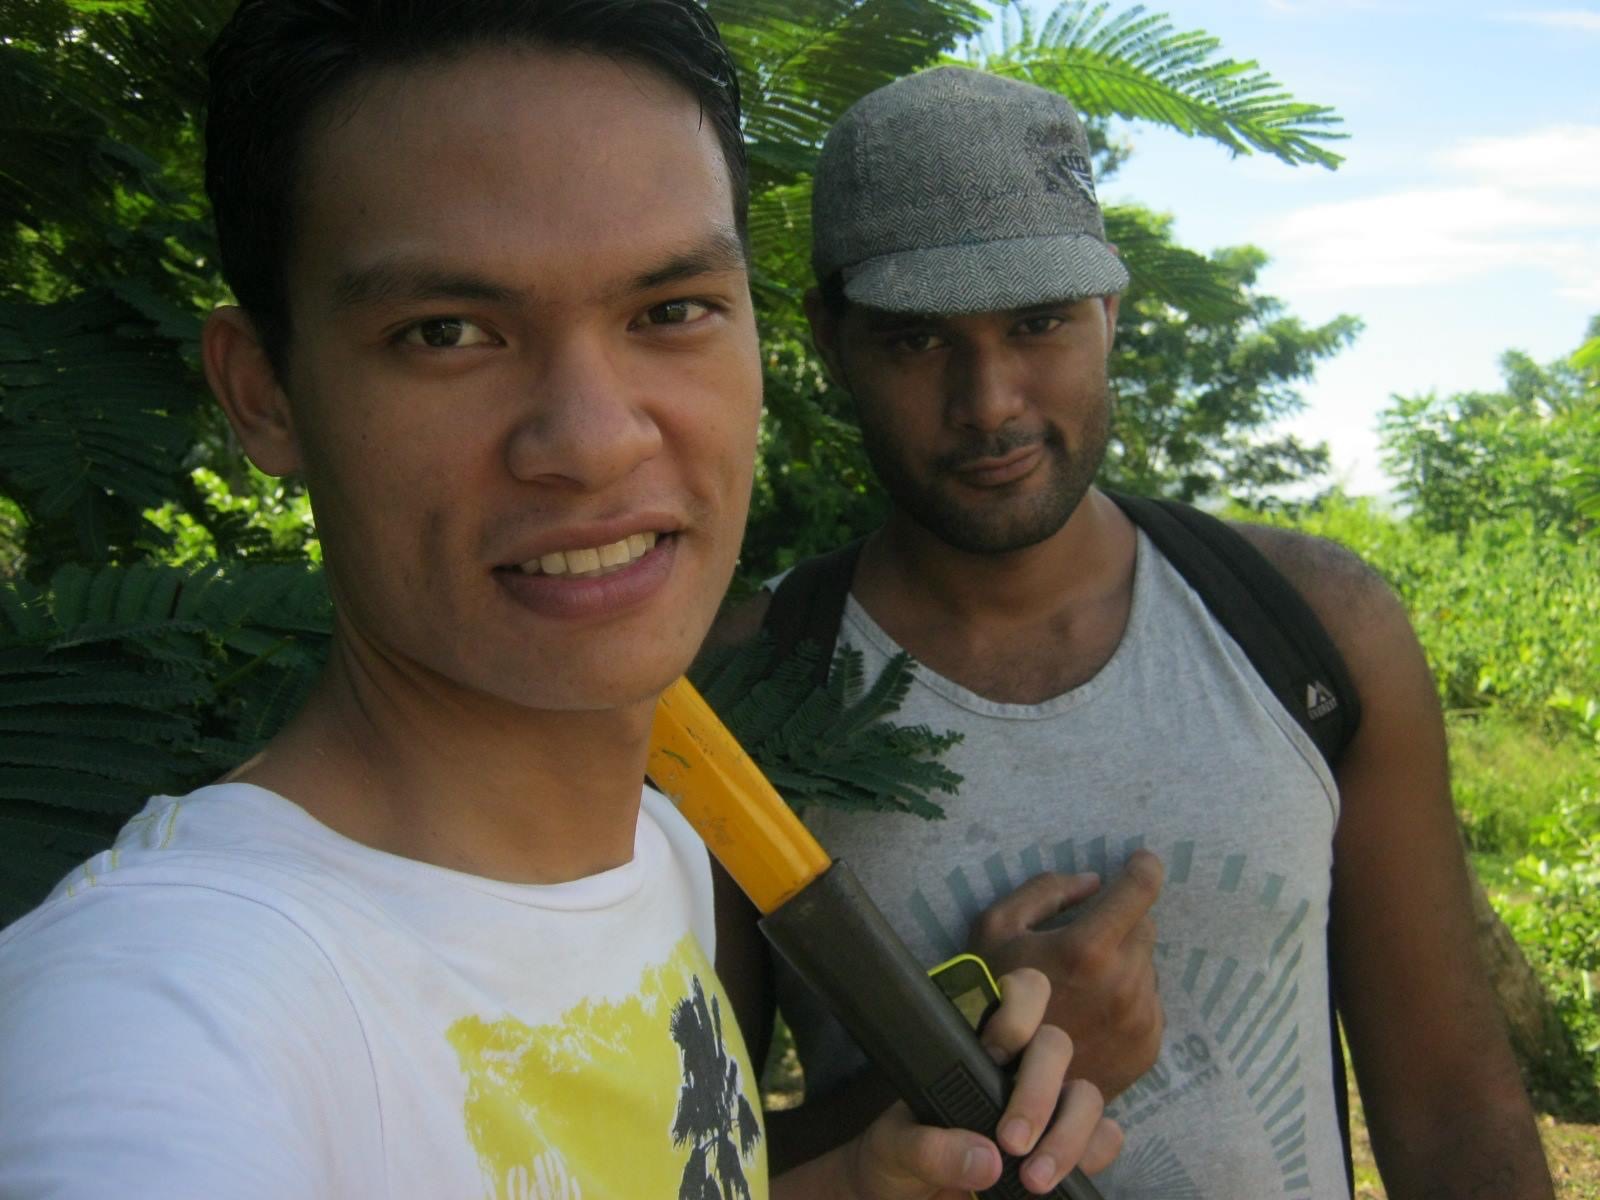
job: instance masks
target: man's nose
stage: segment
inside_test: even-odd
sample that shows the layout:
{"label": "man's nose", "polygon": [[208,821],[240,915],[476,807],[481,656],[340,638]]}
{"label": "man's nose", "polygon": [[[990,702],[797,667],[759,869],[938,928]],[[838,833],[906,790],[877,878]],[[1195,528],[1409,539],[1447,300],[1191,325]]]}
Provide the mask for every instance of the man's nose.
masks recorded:
{"label": "man's nose", "polygon": [[647,378],[627,369],[618,352],[598,338],[575,336],[546,353],[526,384],[519,417],[506,443],[507,466],[516,479],[595,491],[621,479],[661,450],[663,437],[651,411]]}
{"label": "man's nose", "polygon": [[1022,414],[1026,406],[1026,392],[1024,372],[1016,354],[1004,347],[982,344],[963,347],[951,357],[946,387],[947,415],[953,424],[987,433],[998,431]]}

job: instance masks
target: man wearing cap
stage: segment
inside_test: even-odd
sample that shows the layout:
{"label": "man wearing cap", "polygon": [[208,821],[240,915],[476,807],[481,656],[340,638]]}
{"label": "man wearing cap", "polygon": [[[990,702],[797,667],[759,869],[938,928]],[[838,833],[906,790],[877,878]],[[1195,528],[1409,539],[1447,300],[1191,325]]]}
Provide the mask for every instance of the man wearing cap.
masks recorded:
{"label": "man wearing cap", "polygon": [[[865,446],[893,505],[887,522],[859,547],[838,639],[863,654],[869,678],[903,648],[920,666],[897,720],[963,732],[946,762],[966,779],[944,820],[813,810],[807,820],[830,850],[850,862],[903,936],[931,964],[970,944],[999,968],[1035,964],[1053,977],[1052,1018],[1075,1036],[1078,1068],[1101,1085],[1128,1134],[1124,1156],[1100,1181],[1106,1196],[1246,1198],[1348,1195],[1330,1020],[1330,982],[1353,1054],[1376,1155],[1390,1196],[1546,1197],[1552,1194],[1532,1116],[1474,949],[1466,873],[1449,796],[1442,724],[1432,679],[1399,600],[1351,553],[1290,531],[1238,527],[1302,595],[1343,656],[1365,717],[1334,774],[1186,581],[1094,483],[1112,420],[1106,366],[1127,273],[1106,241],[1083,129],[1067,101],[1041,89],[963,69],[941,68],[890,84],[858,102],[830,133],[815,172],[815,288],[806,301],[817,347],[833,379],[854,396]],[[796,1036],[811,1097],[839,1086],[860,1064],[852,1049],[780,969],[777,1000]],[[770,596],[723,623],[730,638],[755,628]],[[826,1107],[832,1121],[872,1088],[860,1082]],[[774,1154],[794,1136],[773,1124]]]}

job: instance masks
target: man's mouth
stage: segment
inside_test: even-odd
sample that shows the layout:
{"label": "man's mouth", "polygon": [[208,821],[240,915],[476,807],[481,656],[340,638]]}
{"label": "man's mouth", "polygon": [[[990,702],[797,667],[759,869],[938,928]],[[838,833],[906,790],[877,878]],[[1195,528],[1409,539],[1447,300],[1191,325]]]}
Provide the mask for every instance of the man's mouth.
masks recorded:
{"label": "man's mouth", "polygon": [[522,563],[514,568],[527,575],[563,576],[582,579],[602,577],[625,569],[654,548],[658,540],[658,533],[650,532],[633,534],[614,542],[601,546],[554,551]]}

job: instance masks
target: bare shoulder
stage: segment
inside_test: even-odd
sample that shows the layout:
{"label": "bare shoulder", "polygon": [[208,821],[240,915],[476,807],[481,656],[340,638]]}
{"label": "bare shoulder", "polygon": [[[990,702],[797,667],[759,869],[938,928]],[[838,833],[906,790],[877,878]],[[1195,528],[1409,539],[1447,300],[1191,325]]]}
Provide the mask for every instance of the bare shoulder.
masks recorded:
{"label": "bare shoulder", "polygon": [[1233,521],[1230,526],[1252,543],[1293,585],[1346,654],[1384,631],[1409,631],[1409,622],[1402,603],[1381,575],[1354,552],[1334,541],[1294,530]]}

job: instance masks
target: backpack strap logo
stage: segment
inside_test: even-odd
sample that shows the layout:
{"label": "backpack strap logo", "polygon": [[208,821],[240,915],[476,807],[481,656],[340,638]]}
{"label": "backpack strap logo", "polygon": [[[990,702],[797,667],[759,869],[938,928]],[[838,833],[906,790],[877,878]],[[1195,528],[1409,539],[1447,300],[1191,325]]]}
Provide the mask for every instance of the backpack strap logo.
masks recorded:
{"label": "backpack strap logo", "polygon": [[1338,698],[1331,689],[1319,680],[1313,680],[1306,688],[1306,709],[1310,720],[1320,720],[1335,711],[1339,706]]}

